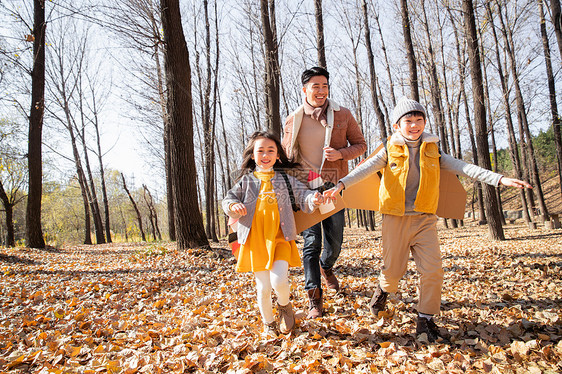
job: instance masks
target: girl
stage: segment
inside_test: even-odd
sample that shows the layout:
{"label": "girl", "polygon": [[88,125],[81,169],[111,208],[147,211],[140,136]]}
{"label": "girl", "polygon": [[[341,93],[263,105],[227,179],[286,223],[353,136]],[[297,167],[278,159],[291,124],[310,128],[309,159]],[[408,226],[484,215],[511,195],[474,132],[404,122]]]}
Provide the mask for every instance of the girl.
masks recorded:
{"label": "girl", "polygon": [[238,219],[238,241],[241,246],[235,254],[237,258],[236,272],[252,271],[255,275],[258,305],[264,324],[264,332],[277,335],[278,324],[273,315],[271,293],[272,287],[276,292],[281,323],[281,332],[289,333],[295,325],[294,311],[289,300],[290,290],[288,275],[288,266],[301,266],[301,262],[295,241],[297,235],[290,195],[289,185],[293,192],[294,201],[304,212],[311,213],[322,201],[322,195],[309,190],[294,177],[286,175],[281,169],[295,167],[289,161],[276,135],[270,132],[260,131],[254,133],[250,138],[249,143],[243,154],[242,175],[233,188],[229,191],[222,203],[223,209],[231,218]]}

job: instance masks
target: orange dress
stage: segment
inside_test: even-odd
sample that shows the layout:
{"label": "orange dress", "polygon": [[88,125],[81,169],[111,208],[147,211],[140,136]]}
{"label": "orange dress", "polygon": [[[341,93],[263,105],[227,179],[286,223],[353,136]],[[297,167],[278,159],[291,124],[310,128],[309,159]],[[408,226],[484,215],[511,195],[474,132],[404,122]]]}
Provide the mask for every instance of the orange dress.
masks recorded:
{"label": "orange dress", "polygon": [[285,240],[280,224],[280,218],[276,196],[271,181],[275,173],[274,171],[266,172],[254,172],[254,175],[261,180],[260,190],[256,204],[255,212],[249,234],[245,244],[242,244],[236,253],[237,259],[236,272],[254,272],[267,270],[271,270],[274,262],[278,260],[283,260],[288,262],[290,267],[300,266],[302,265],[299,253],[294,240],[290,241]]}

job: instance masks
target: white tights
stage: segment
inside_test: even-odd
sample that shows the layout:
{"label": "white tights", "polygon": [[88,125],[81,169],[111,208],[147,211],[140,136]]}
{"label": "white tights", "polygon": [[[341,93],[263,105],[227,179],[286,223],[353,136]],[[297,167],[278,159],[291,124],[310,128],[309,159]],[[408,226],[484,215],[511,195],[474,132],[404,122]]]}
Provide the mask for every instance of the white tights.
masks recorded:
{"label": "white tights", "polygon": [[288,277],[288,270],[289,266],[287,261],[279,260],[274,262],[271,270],[269,270],[254,272],[256,282],[257,300],[259,309],[262,317],[262,321],[266,324],[273,322],[274,321],[271,294],[272,288],[276,293],[279,305],[283,306],[289,304],[290,288]]}

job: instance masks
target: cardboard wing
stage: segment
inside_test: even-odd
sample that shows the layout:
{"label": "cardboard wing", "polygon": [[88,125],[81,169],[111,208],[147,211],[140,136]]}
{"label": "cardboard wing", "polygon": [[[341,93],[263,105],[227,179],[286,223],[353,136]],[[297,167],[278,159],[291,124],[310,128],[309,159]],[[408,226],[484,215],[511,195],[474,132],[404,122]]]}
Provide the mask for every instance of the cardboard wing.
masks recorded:
{"label": "cardboard wing", "polygon": [[295,220],[297,233],[300,233],[306,229],[312,226],[345,208],[345,204],[342,197],[339,195],[337,199],[334,203],[335,208],[330,211],[325,213],[321,213],[319,209],[316,210],[312,213],[305,213],[301,210],[294,212],[294,216]]}
{"label": "cardboard wing", "polygon": [[[335,203],[335,209],[323,214],[318,210],[310,214],[306,214],[301,211],[295,213],[296,228],[299,233],[341,210],[345,208],[378,211],[378,193],[381,180],[377,172],[364,180],[344,190]],[[456,175],[442,169],[440,173],[439,199],[436,215],[443,218],[464,219],[466,200],[467,194]],[[383,147],[382,143],[368,158],[372,157]]]}

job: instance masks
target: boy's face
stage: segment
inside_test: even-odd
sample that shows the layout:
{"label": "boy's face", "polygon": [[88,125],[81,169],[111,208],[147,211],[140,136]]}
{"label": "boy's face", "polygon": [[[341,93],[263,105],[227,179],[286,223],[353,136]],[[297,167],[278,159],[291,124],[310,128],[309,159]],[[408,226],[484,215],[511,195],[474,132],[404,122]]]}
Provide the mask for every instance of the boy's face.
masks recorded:
{"label": "boy's face", "polygon": [[313,107],[319,107],[323,106],[326,101],[329,94],[329,90],[328,81],[325,76],[320,75],[318,76],[314,76],[305,84],[303,88],[303,92],[305,93],[307,102]]}
{"label": "boy's face", "polygon": [[393,125],[394,129],[400,132],[400,133],[405,139],[412,140],[418,140],[423,132],[425,127],[426,122],[424,116],[418,115],[407,114],[400,118],[399,123]]}

